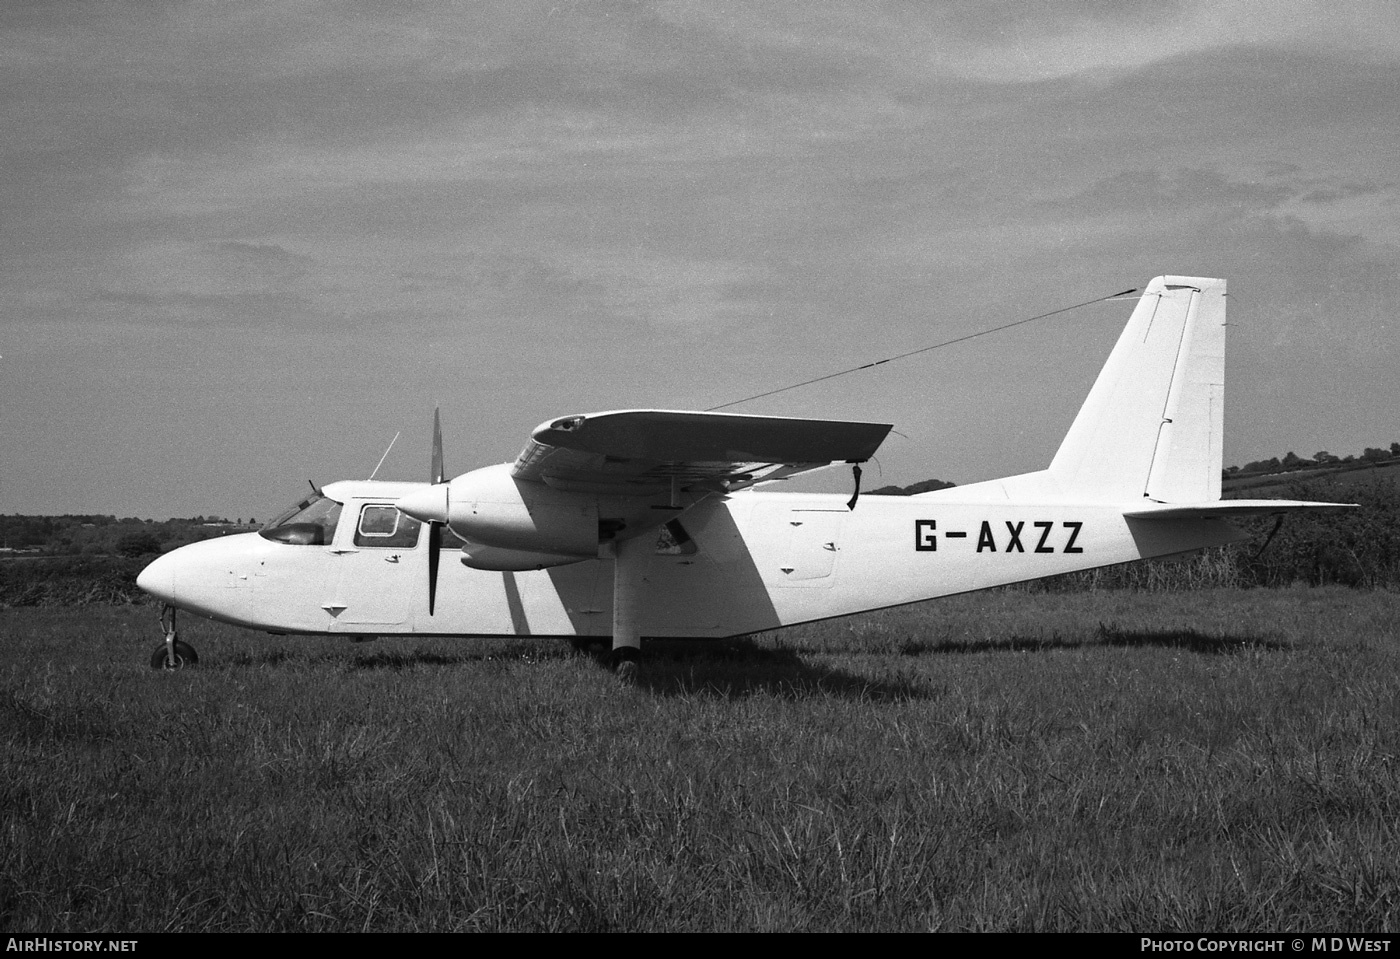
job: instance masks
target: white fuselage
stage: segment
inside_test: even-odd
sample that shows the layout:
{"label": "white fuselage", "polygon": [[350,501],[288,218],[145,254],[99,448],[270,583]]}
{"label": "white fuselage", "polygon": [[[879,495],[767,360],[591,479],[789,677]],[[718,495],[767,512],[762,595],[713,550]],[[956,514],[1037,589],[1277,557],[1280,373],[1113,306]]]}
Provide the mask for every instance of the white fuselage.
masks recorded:
{"label": "white fuselage", "polygon": [[[640,573],[646,587],[639,619],[643,636],[715,638],[754,632],[1090,568],[1191,551],[1240,539],[1242,534],[1222,520],[1206,519],[1165,523],[1124,518],[1122,506],[980,502],[972,487],[913,497],[863,496],[852,511],[842,496],[751,491],[709,498],[677,515],[691,542],[685,550],[657,542],[659,528],[638,534],[648,556]],[[427,530],[411,548],[356,545],[356,518],[366,506],[391,504],[415,484],[348,482],[326,488],[345,507],[333,537],[326,545],[296,545],[248,533],[194,544],[161,557],[141,574],[141,588],[180,608],[219,620],[275,633],[602,637],[613,631],[613,561],[595,558],[539,570],[504,572],[467,568],[456,549],[442,551],[434,612],[427,611]]]}

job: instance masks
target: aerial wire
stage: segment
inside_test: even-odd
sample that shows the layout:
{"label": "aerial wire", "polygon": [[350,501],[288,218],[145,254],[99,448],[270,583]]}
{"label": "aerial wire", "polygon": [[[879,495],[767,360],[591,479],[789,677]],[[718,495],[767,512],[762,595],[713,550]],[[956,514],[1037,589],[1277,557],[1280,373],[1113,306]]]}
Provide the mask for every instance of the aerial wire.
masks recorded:
{"label": "aerial wire", "polygon": [[395,437],[391,441],[368,479],[373,481],[383,463],[389,454],[400,435],[401,431],[396,433]]}
{"label": "aerial wire", "polygon": [[983,336],[1002,331],[1084,307],[1126,297],[1137,292],[1137,287],[1057,309],[1028,318],[959,337],[847,369],[823,375],[804,381],[707,408],[705,412],[713,412],[842,376],[886,364],[894,361],[971,340]]}

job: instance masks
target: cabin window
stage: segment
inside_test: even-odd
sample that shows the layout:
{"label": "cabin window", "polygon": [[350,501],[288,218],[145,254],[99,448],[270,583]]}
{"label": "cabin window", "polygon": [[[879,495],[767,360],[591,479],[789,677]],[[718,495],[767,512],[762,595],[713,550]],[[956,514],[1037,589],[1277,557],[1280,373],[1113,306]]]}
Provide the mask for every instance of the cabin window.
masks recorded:
{"label": "cabin window", "polygon": [[402,513],[392,505],[365,505],[362,510],[354,539],[355,545],[365,547],[377,547],[409,549],[416,547],[421,526],[421,521]]}
{"label": "cabin window", "polygon": [[320,491],[285,511],[259,531],[260,535],[269,540],[295,545],[328,545],[332,542],[343,504],[325,497]]}

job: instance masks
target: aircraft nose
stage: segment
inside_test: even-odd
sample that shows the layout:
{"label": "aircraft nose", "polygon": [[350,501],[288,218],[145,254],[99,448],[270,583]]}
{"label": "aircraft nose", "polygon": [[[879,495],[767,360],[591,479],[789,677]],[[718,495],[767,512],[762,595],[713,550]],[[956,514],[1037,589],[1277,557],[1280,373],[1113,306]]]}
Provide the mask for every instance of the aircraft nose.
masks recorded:
{"label": "aircraft nose", "polygon": [[440,483],[414,491],[397,500],[395,506],[402,512],[414,518],[424,522],[446,523],[448,518],[448,483]]}
{"label": "aircraft nose", "polygon": [[137,576],[136,585],[142,590],[156,598],[168,603],[174,603],[174,576],[176,561],[172,559],[172,554],[168,553],[159,557],[145,567]]}

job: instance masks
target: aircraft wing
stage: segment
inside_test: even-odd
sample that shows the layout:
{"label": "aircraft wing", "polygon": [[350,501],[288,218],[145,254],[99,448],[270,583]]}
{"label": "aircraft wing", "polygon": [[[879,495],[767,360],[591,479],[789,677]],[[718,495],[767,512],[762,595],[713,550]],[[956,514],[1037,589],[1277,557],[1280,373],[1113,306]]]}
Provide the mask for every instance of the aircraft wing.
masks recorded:
{"label": "aircraft wing", "polygon": [[625,410],[570,416],[541,423],[512,466],[512,476],[565,490],[618,495],[653,495],[676,488],[720,492],[731,491],[823,467],[835,462],[864,462],[873,455],[892,425],[687,411]]}
{"label": "aircraft wing", "polygon": [[1356,508],[1356,504],[1346,504],[1300,501],[1276,500],[1223,500],[1192,504],[1156,504],[1140,509],[1125,512],[1123,516],[1134,519],[1183,519],[1220,518],[1275,515],[1306,510],[1328,510],[1332,511]]}

